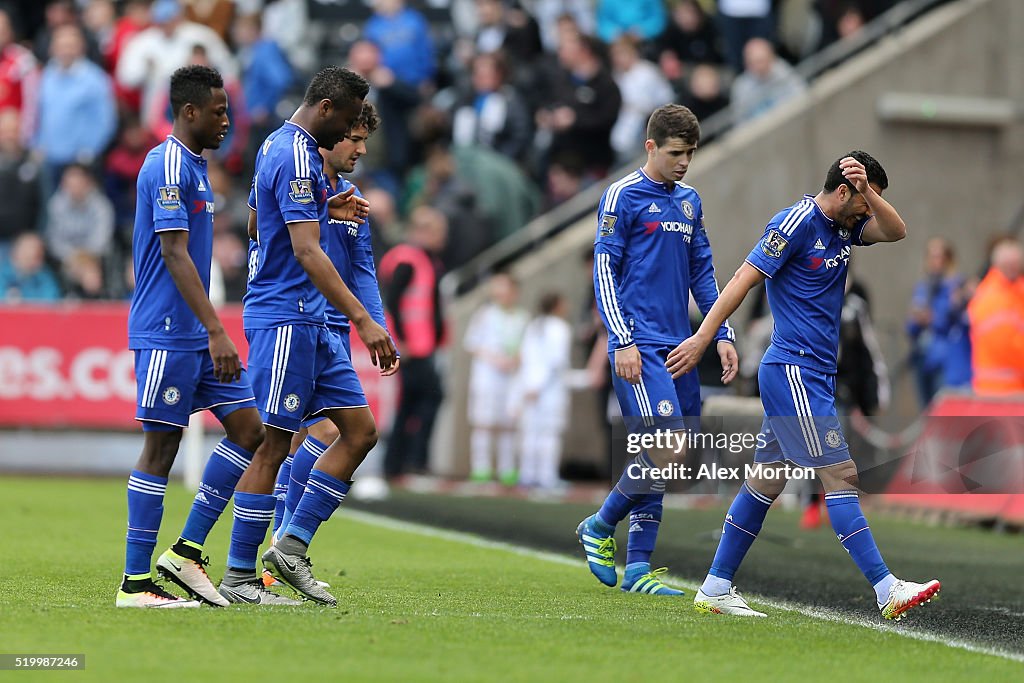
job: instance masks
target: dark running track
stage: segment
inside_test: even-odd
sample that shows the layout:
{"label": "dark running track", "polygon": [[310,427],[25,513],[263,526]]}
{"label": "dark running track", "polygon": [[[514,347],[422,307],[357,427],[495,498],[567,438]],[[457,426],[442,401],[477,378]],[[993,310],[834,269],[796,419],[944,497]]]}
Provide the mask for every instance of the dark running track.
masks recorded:
{"label": "dark running track", "polygon": [[[868,514],[872,529],[889,567],[899,577],[920,581],[938,577],[943,583],[941,599],[911,613],[899,626],[1024,656],[1024,536],[1004,535],[976,529],[934,528]],[[799,531],[795,513],[773,509],[736,579],[739,590],[821,608],[829,608],[858,619],[880,619],[872,591],[836,540],[827,522],[819,531]],[[580,590],[603,590],[586,569],[574,532],[578,522],[596,508],[577,504],[528,502],[522,499],[443,496],[397,492],[385,503],[362,504],[350,499],[345,506],[404,520],[476,534],[490,539],[580,557]],[[713,557],[724,510],[666,510],[653,566],[668,565],[671,573],[695,582],[702,580]],[[625,558],[625,525],[619,525],[620,564]]]}

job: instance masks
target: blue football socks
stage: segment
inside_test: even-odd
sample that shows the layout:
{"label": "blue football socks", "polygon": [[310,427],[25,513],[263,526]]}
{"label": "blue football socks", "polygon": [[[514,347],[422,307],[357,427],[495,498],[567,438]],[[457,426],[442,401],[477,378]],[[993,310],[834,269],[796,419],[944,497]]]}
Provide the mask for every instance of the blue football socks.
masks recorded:
{"label": "blue football socks", "polygon": [[350,484],[337,479],[322,471],[313,469],[309,474],[305,491],[291,519],[282,536],[289,535],[299,539],[308,546],[320,525],[330,517],[347,495]]}
{"label": "blue football socks", "polygon": [[134,579],[144,578],[151,575],[151,563],[163,512],[163,502],[166,489],[167,478],[132,470],[127,486],[128,522],[126,549],[125,574]]}
{"label": "blue football socks", "polygon": [[729,591],[735,574],[760,530],[773,500],[744,483],[729,509],[726,516],[722,535],[710,570],[701,589],[707,596],[716,596],[723,595]]}
{"label": "blue football socks", "polygon": [[888,589],[892,582],[888,577],[892,576],[881,556],[859,504],[859,496],[856,490],[851,489],[826,493],[825,500],[832,526],[840,542],[850,555],[857,566],[876,590],[880,603],[884,603],[888,595]]}
{"label": "blue football socks", "polygon": [[272,521],[276,501],[273,495],[237,492],[234,497],[234,522],[231,535],[227,562],[227,566],[231,569],[255,573],[259,547],[265,539],[268,528]]}
{"label": "blue football socks", "polygon": [[643,468],[654,467],[645,453],[641,453],[625,467],[618,481],[606,498],[597,514],[597,518],[602,522],[613,527],[626,516],[633,507],[651,488],[651,480],[639,480],[629,475],[636,474],[637,467],[630,467],[635,464]]}
{"label": "blue football socks", "polygon": [[252,460],[252,453],[229,441],[225,438],[216,446],[207,463],[188,518],[180,537],[200,547],[204,545],[211,529],[221,515],[233,493],[238,481]]}
{"label": "blue football socks", "polygon": [[289,483],[294,453],[286,457],[279,470],[274,489],[274,495],[276,500],[274,520],[272,529],[275,535],[283,523],[285,511],[285,501]]}
{"label": "blue football socks", "polygon": [[[664,493],[663,492],[644,494],[634,505],[629,514],[629,522],[626,565],[641,564],[648,564],[655,547],[662,517]],[[663,488],[665,482],[660,482]]]}

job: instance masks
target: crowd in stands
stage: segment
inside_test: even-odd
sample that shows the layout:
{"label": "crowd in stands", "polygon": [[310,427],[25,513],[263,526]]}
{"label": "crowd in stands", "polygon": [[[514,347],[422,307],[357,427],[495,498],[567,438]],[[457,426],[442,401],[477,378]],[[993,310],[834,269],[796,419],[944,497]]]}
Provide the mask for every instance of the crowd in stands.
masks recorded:
{"label": "crowd in stands", "polygon": [[927,407],[942,389],[972,391],[979,396],[995,396],[1024,393],[1024,246],[1015,236],[996,236],[990,240],[985,267],[975,273],[959,271],[954,248],[945,238],[932,238],[927,244],[924,259],[924,276],[915,287],[906,326],[911,346],[911,361],[921,406]]}
{"label": "crowd in stands", "polygon": [[384,125],[355,181],[374,197],[375,236],[382,247],[401,240],[405,221],[416,206],[429,203],[447,216],[451,235],[442,258],[446,269],[457,267],[543,210],[563,202],[639,153],[646,117],[656,106],[672,100],[687,104],[703,119],[736,102],[738,120],[746,120],[805,87],[788,65],[833,40],[849,35],[896,0],[370,0],[347,4],[366,13],[346,18],[328,3],[299,0],[50,0],[33,3],[0,1],[0,264],[5,275],[2,299],[125,298],[131,294],[130,244],[134,214],[135,178],[147,152],[169,133],[168,76],[188,63],[210,64],[224,75],[232,122],[230,137],[209,159],[216,198],[215,273],[228,300],[239,300],[245,289],[245,197],[255,151],[265,136],[291,114],[309,77],[325,63],[343,63],[367,78]]}

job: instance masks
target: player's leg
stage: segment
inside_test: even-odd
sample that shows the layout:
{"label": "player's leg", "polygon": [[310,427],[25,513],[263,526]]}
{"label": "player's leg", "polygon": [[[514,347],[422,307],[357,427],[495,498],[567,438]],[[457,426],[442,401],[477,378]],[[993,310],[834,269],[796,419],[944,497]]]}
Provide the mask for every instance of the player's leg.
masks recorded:
{"label": "player's leg", "polygon": [[[319,328],[311,325],[289,325],[272,328],[246,331],[250,349],[248,371],[261,419],[266,428],[265,439],[255,452],[249,466],[238,481],[234,498],[234,517],[227,561],[228,568],[218,591],[231,602],[259,604],[296,604],[296,602],[267,591],[257,571],[258,549],[265,539],[276,508],[274,486],[281,466],[288,453],[293,436],[301,427],[301,420],[313,391],[314,364]],[[279,353],[282,348],[288,348],[288,354]]]}
{"label": "player's leg", "polygon": [[[766,515],[772,504],[785,487],[786,477],[750,477],[744,483],[731,504],[724,521],[723,532],[710,569],[694,601],[696,609],[710,613],[762,617],[766,615],[751,608],[733,586],[734,576],[761,529]],[[794,416],[800,410],[787,378],[786,366],[763,364],[759,367],[758,380],[766,416],[761,428],[760,443],[754,459],[766,471],[783,469],[786,458],[799,457],[802,452],[806,461],[808,450],[805,430],[800,429],[803,421],[792,417],[776,418],[771,416]]]}
{"label": "player's leg", "polygon": [[[726,513],[722,534],[711,567],[695,597],[694,604],[697,610],[715,614],[728,614],[742,616],[765,617],[764,613],[752,609],[733,586],[733,579],[747,553],[762,528],[765,517],[772,504],[785,487],[786,479],[780,473],[779,477],[749,478],[741,487]],[[761,463],[765,469],[782,469],[786,465],[782,461]],[[777,447],[774,439],[768,439],[768,452]],[[767,430],[767,419],[762,431]]]}
{"label": "player's leg", "polygon": [[886,619],[901,619],[906,611],[929,601],[939,592],[942,585],[936,580],[920,583],[899,580],[889,571],[876,544],[859,502],[859,476],[845,440],[835,407],[835,377],[795,366],[790,366],[791,382],[805,407],[805,414],[813,417],[805,421],[814,441],[810,444],[818,452],[816,473],[822,484],[829,518],[838,539],[875,591],[877,605]]}
{"label": "player's leg", "polygon": [[[181,429],[164,425],[153,425],[154,429],[145,431],[143,451],[129,478],[127,489],[128,521],[124,575],[115,600],[116,607],[199,607],[198,602],[177,597],[167,592],[153,581],[151,570],[152,558],[163,513],[163,503],[169,471],[176,455],[182,433]],[[148,423],[143,422],[145,430]]]}
{"label": "player's leg", "polygon": [[336,599],[318,583],[310,570],[308,548],[319,527],[333,514],[347,496],[355,470],[377,442],[377,433],[372,414],[367,406],[347,409],[330,409],[325,413],[334,424],[340,434],[318,459],[309,474],[305,490],[288,525],[284,530],[281,540],[263,555],[264,563],[273,574],[309,599],[331,606],[336,606]]}
{"label": "player's leg", "polygon": [[[309,475],[316,461],[323,452],[338,436],[338,430],[330,420],[325,417],[317,417],[305,422],[309,428],[304,426],[293,438],[291,443],[292,457],[292,466],[288,467],[288,479],[283,500],[278,498],[278,506],[284,508],[280,524],[275,517],[275,525],[271,537],[271,545],[276,544],[283,536],[286,529],[292,518],[305,489]],[[264,568],[263,575],[264,585],[271,586],[278,583],[270,571]],[[275,485],[275,493],[282,477],[279,472],[278,481]],[[326,582],[318,582],[327,589],[331,585]],[[286,469],[283,463],[281,472]]]}
{"label": "player's leg", "polygon": [[[288,456],[283,464],[275,484],[275,494],[277,501],[272,538],[272,543],[279,539],[291,518],[304,489],[309,473],[318,457],[338,436],[337,430],[331,421],[322,416],[318,416],[303,422],[303,426],[297,434],[293,436]],[[346,353],[351,356],[349,330],[341,328],[332,328],[333,333],[337,334]],[[295,468],[293,477],[293,464]]]}
{"label": "player's leg", "polygon": [[856,466],[851,459],[843,463],[817,470],[817,474],[825,491],[825,499],[831,523],[839,541],[875,591],[877,605],[884,618],[900,620],[908,610],[931,601],[941,589],[940,581],[934,579],[923,583],[918,583],[897,579],[889,570],[876,544],[859,502],[859,480]]}
{"label": "player's leg", "polygon": [[310,472],[318,459],[330,445],[338,438],[339,434],[337,427],[327,417],[319,416],[310,422],[304,438],[295,454],[286,498],[284,523],[276,533],[276,539],[282,537],[285,529],[293,516],[305,489]]}
{"label": "player's leg", "polygon": [[194,354],[154,349],[135,351],[135,367],[137,382],[137,419],[141,422],[144,434],[142,453],[130,475],[127,485],[128,527],[126,541],[126,556],[124,576],[115,601],[117,607],[198,607],[198,602],[179,598],[165,591],[153,581],[151,570],[152,557],[163,514],[163,503],[169,473],[178,451],[183,428],[187,425],[197,369]]}
{"label": "player's leg", "polygon": [[275,481],[274,494],[276,501],[274,518],[272,526],[271,543],[276,542],[277,535],[285,520],[286,514],[286,502],[294,456],[308,433],[304,426],[297,434],[293,435],[290,445],[288,454],[282,464]]}
{"label": "player's leg", "polygon": [[247,373],[244,369],[238,381],[223,384],[215,379],[212,359],[206,351],[195,352],[197,368],[196,383],[190,407],[192,412],[209,410],[219,419],[227,434],[216,446],[208,459],[186,523],[176,543],[157,559],[157,568],[162,576],[184,588],[194,597],[212,605],[227,606],[227,602],[216,590],[205,569],[209,560],[203,556],[203,547],[212,528],[222,514],[233,494],[237,483],[264,437],[264,430]]}
{"label": "player's leg", "polygon": [[322,329],[316,350],[314,373],[316,384],[308,409],[314,415],[324,415],[333,423],[338,435],[317,459],[307,479],[305,489],[279,542],[262,555],[264,564],[277,577],[307,598],[331,606],[337,605],[336,599],[318,584],[311,571],[311,564],[307,555],[309,544],[320,525],[330,517],[347,495],[354,471],[377,442],[376,425],[348,354],[336,336]]}
{"label": "player's leg", "polygon": [[[627,462],[618,480],[597,512],[581,522],[577,529],[577,536],[586,551],[589,569],[604,585],[615,586],[617,582],[614,562],[616,547],[614,536],[615,527],[639,503],[648,501],[647,495],[657,496],[664,493],[664,483],[648,477],[637,479],[634,473],[637,467],[647,472],[657,467],[651,453],[643,451]],[[659,361],[655,348],[639,346],[641,357],[641,381],[637,384],[631,384],[614,375],[613,384],[627,431],[633,434],[658,428],[655,407],[665,401],[672,409],[661,407],[670,415],[681,416],[671,377]],[[668,460],[669,454],[658,454],[659,459]]]}
{"label": "player's leg", "polygon": [[293,432],[267,424],[265,440],[256,450],[250,465],[239,480],[235,490],[233,522],[227,559],[227,568],[217,591],[231,603],[271,605],[298,605],[298,601],[277,595],[267,590],[257,570],[259,547],[265,539],[273,516],[276,500],[272,494],[273,486],[281,464],[286,456]]}
{"label": "player's leg", "polygon": [[[643,494],[630,511],[627,548],[626,569],[622,589],[629,592],[640,592],[665,596],[677,596],[683,593],[662,583],[656,574],[651,571],[650,558],[654,551],[662,519],[665,481],[655,481],[650,492]],[[699,430],[701,409],[699,379],[695,370],[673,381],[675,400],[667,400],[661,395],[663,383],[652,378],[646,390],[656,417],[657,425],[662,428],[677,427],[675,418],[682,417],[686,420],[685,427],[694,432]],[[663,468],[673,463],[682,464],[687,454],[685,449],[668,449],[663,451],[650,451],[650,456],[656,467]],[[651,370],[652,374],[664,371],[665,349],[656,353],[658,364]]]}

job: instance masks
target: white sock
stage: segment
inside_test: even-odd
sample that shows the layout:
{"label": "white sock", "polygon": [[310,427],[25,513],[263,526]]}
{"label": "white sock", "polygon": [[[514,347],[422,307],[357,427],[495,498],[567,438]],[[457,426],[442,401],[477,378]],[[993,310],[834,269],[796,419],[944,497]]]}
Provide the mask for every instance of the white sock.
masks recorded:
{"label": "white sock", "polygon": [[710,597],[715,597],[724,595],[730,592],[732,585],[730,580],[708,574],[703,583],[700,590],[706,595]]}
{"label": "white sock", "polygon": [[506,430],[499,433],[497,437],[498,465],[498,471],[501,476],[516,470],[516,455],[515,451],[516,445],[515,432]]}
{"label": "white sock", "polygon": [[474,474],[487,473],[489,474],[492,470],[491,461],[491,431],[485,428],[476,428],[472,430],[471,439],[471,469]]}
{"label": "white sock", "polygon": [[876,600],[878,604],[884,605],[888,600],[890,590],[893,584],[898,580],[893,574],[890,573],[874,585],[874,589],[876,593]]}
{"label": "white sock", "polygon": [[546,433],[538,437],[537,442],[539,465],[538,479],[541,486],[547,488],[553,488],[557,486],[559,481],[558,477],[560,457],[560,434],[555,434]]}
{"label": "white sock", "polygon": [[537,467],[538,463],[537,450],[537,440],[535,435],[531,430],[524,428],[522,431],[520,455],[519,456],[520,460],[519,483],[524,486],[536,486],[538,483],[538,476]]}

